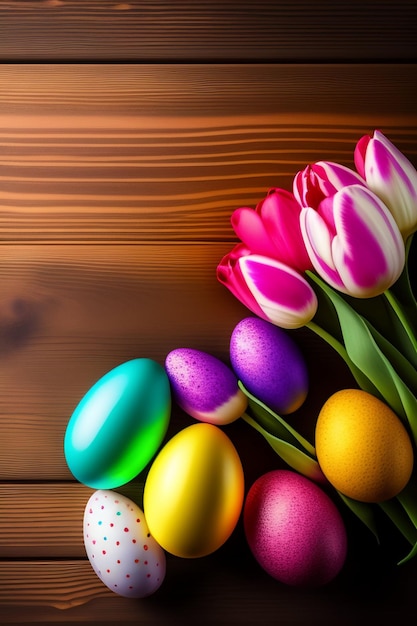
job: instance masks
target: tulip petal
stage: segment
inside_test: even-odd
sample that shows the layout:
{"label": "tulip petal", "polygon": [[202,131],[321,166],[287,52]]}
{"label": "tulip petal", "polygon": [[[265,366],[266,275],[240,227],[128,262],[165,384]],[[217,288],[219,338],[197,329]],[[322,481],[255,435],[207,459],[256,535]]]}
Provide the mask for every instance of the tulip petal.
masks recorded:
{"label": "tulip petal", "polygon": [[252,253],[274,257],[277,254],[275,248],[271,241],[268,231],[263,222],[259,213],[252,209],[247,207],[243,207],[234,211],[231,218],[233,228],[236,234],[246,246],[250,249]]}
{"label": "tulip petal", "polygon": [[246,285],[266,317],[271,322],[283,328],[296,328],[304,325],[311,320],[317,309],[317,299],[314,292],[306,280],[293,269],[275,260],[259,255],[253,255],[239,258],[239,265]]}
{"label": "tulip petal", "polygon": [[345,287],[345,292],[358,297],[372,297],[378,295],[390,287],[400,275],[405,263],[405,252],[402,238],[394,219],[389,211],[379,198],[365,187],[354,185],[337,193],[334,198],[334,215],[337,233],[332,243],[332,254],[335,267]]}
{"label": "tulip petal", "polygon": [[368,145],[371,139],[370,135],[364,135],[357,143],[354,152],[354,160],[355,166],[358,172],[363,179],[367,178],[366,177],[365,172],[365,161]]}
{"label": "tulip petal", "polygon": [[302,212],[300,216],[300,222],[306,247],[315,270],[328,282],[337,289],[344,290],[344,285],[335,267],[333,259],[332,242],[332,238],[327,225],[325,221],[318,212],[311,208],[306,207]]}
{"label": "tulip petal", "polygon": [[321,188],[325,191],[325,196],[333,195],[342,188],[352,185],[359,184],[365,185],[361,176],[349,168],[341,164],[328,161],[319,161],[312,166],[315,174],[321,184]]}
{"label": "tulip petal", "polygon": [[336,192],[345,187],[356,184],[360,184],[365,185],[365,182],[361,176],[349,168],[338,163],[326,161],[319,161],[311,165],[307,166],[304,170],[297,173],[293,181],[293,193],[298,202],[304,207],[312,207],[316,209],[325,198],[333,196]]}
{"label": "tulip petal", "polygon": [[[310,208],[305,208],[300,215],[301,226],[306,245],[315,270],[333,287],[355,297],[372,297],[381,294],[394,283],[401,273],[405,262],[405,250],[401,234],[389,210],[377,196],[363,185],[351,185],[337,192],[333,197],[333,223],[329,225],[319,213]],[[333,237],[333,228],[336,233]]]}
{"label": "tulip petal", "polygon": [[271,190],[263,202],[259,206],[260,215],[276,251],[274,255],[268,255],[281,261],[293,268],[301,272],[313,268],[303,241],[300,227],[299,218],[302,207],[297,201],[293,194],[283,189],[276,188]]}
{"label": "tulip petal", "polygon": [[364,165],[364,169],[366,181],[369,186],[383,201],[390,209],[404,237],[408,237],[416,229],[417,223],[417,171],[411,163],[382,133],[375,131],[374,138],[368,143]]}
{"label": "tulip petal", "polygon": [[243,244],[237,244],[232,251],[225,255],[220,262],[217,268],[217,278],[219,282],[226,286],[232,294],[250,310],[256,315],[268,320],[264,313],[249,290],[242,275],[240,267],[238,262],[240,257],[251,253]]}

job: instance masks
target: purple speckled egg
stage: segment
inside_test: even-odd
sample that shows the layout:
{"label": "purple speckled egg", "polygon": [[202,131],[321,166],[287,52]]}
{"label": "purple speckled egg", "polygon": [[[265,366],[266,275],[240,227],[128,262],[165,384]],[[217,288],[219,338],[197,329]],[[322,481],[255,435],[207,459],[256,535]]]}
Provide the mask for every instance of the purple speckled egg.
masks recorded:
{"label": "purple speckled egg", "polygon": [[248,317],[240,321],[233,330],[230,341],[230,358],[232,367],[235,373],[249,392],[264,403],[275,412],[282,415],[292,413],[302,405],[306,398],[308,391],[309,380],[306,362],[299,347],[286,331],[260,318]]}
{"label": "purple speckled egg", "polygon": [[199,350],[188,348],[177,348],[168,354],[165,361],[165,369],[170,382],[173,399],[189,415],[200,421],[218,425],[228,424],[239,418],[247,408],[247,396],[239,389],[237,378],[231,368],[214,356]]}
{"label": "purple speckled egg", "polygon": [[290,470],[273,470],[259,477],[252,485],[246,497],[243,515],[245,535],[250,549],[259,565],[272,577],[288,585],[303,587],[318,587],[331,582],[341,570],[345,562],[347,553],[347,534],[341,514],[333,501],[320,487],[305,477]]}

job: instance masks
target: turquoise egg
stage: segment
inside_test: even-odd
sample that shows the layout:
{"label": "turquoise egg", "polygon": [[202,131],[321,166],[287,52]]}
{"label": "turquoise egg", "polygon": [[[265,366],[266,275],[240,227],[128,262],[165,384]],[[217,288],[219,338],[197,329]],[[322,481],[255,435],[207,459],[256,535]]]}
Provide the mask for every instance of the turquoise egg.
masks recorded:
{"label": "turquoise egg", "polygon": [[89,389],[75,409],[67,425],[64,440],[64,453],[67,464],[74,477],[80,482],[95,489],[111,489],[127,483],[140,473],[156,453],[163,440],[168,428],[171,411],[171,396],[169,380],[163,367],[154,360],[146,358],[138,358],[123,363],[108,372]]}

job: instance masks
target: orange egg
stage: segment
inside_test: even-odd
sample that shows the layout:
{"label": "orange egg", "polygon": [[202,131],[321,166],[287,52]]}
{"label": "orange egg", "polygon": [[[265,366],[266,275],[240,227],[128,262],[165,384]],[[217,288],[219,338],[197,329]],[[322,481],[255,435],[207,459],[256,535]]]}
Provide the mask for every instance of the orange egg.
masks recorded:
{"label": "orange egg", "polygon": [[316,455],[321,468],[326,477],[333,486],[344,495],[363,502],[381,502],[397,495],[406,485],[411,475],[413,467],[413,447],[406,428],[394,412],[383,402],[367,392],[357,389],[345,389],[335,393],[324,403],[317,420],[315,434]]}

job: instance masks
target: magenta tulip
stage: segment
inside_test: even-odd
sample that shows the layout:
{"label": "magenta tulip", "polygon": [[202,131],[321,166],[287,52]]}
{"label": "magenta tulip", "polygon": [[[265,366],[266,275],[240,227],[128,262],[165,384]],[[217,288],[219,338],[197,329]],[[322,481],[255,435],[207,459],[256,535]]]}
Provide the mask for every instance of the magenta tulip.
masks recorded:
{"label": "magenta tulip", "polygon": [[317,311],[317,298],[309,284],[297,271],[285,264],[269,257],[258,254],[252,254],[250,249],[243,244],[239,244],[222,259],[217,269],[218,280],[228,288],[234,296],[256,315],[280,327],[289,329],[303,326],[311,320]]}
{"label": "magenta tulip", "polygon": [[301,207],[291,192],[274,187],[261,202],[257,205],[256,210],[246,207],[235,210],[231,219],[234,230],[237,235],[253,253],[273,258],[301,272],[307,269],[312,269],[312,265],[303,242],[299,220]]}

